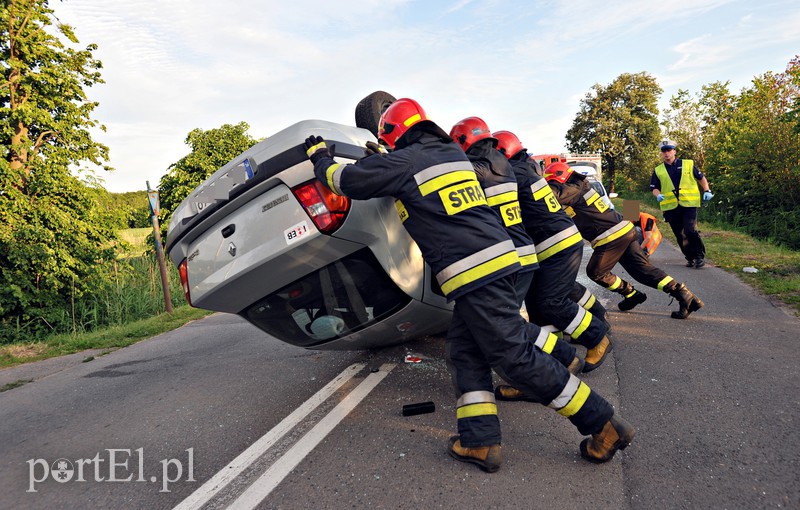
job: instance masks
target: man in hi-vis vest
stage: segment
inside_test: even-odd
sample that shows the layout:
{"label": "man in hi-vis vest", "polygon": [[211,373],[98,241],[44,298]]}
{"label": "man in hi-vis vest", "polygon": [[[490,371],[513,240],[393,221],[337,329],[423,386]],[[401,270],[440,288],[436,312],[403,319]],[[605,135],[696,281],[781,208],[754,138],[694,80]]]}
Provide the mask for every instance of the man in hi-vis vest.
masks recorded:
{"label": "man in hi-vis vest", "polygon": [[697,209],[701,206],[701,201],[706,202],[713,198],[707,179],[694,165],[692,160],[676,158],[676,142],[666,138],[659,143],[663,163],[654,169],[651,179],[650,188],[659,203],[665,219],[670,225],[680,248],[687,261],[687,267],[702,268],[705,264],[705,246],[696,229],[697,221]]}

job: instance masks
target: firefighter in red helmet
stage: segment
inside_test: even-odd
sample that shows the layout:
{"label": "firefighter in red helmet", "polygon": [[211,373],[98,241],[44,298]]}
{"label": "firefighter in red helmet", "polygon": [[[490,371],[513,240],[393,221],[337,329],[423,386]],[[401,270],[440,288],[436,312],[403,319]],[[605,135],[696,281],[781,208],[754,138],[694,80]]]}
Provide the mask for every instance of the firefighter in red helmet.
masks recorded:
{"label": "firefighter in red helmet", "polygon": [[[497,220],[508,232],[516,247],[522,267],[517,273],[515,285],[518,308],[521,308],[538,264],[534,243],[523,225],[514,172],[506,158],[495,149],[497,141],[492,135],[486,123],[478,117],[468,117],[455,124],[449,134],[462,148],[472,163],[488,204],[496,213]],[[576,348],[560,338],[556,343],[536,345],[566,366],[571,373],[578,374],[584,367],[584,363],[576,354]]]}
{"label": "firefighter in red helmet", "polygon": [[[609,327],[605,319],[606,310],[587,289],[576,281],[582,258],[583,241],[577,228],[555,199],[545,179],[536,172],[526,151],[516,135],[509,131],[497,131],[493,136],[499,141],[498,150],[507,157],[513,169],[517,184],[523,224],[535,243],[540,266],[525,297],[526,305],[533,320],[541,326],[550,325],[570,335],[574,342],[587,347],[584,372],[592,371],[600,365],[612,348],[612,343],[607,335]],[[516,391],[500,385],[495,391],[499,399],[516,400],[520,398]]]}
{"label": "firefighter in red helmet", "polygon": [[546,166],[544,175],[562,206],[575,223],[584,238],[590,242],[594,250],[586,269],[589,278],[600,285],[622,295],[624,299],[617,305],[621,311],[628,311],[647,300],[646,295],[612,272],[618,261],[636,281],[669,294],[679,302],[679,310],[672,312],[671,317],[678,319],[684,319],[704,306],[703,302],[687,288],[684,283],[679,283],[665,272],[652,264],[640,246],[634,226],[630,221],[624,220],[620,214],[607,206],[583,175],[574,172],[570,166],[562,161]]}
{"label": "firefighter in red helmet", "polygon": [[592,435],[581,443],[581,455],[591,462],[605,462],[631,442],[635,433],[633,427],[619,417],[609,403],[555,360],[535,347],[534,340],[539,337],[550,339],[550,334],[522,318],[516,305],[514,278],[520,267],[518,254],[508,234],[498,223],[486,200],[471,164],[464,153],[439,126],[430,120],[417,101],[403,98],[396,101],[384,112],[379,123],[379,138],[394,151],[387,154],[373,154],[351,164],[336,163],[323,138],[310,135],[305,144],[317,178],[335,192],[358,200],[392,195],[404,226],[416,242],[447,298],[455,303],[452,320],[447,336],[447,357],[457,395],[458,435],[451,438],[449,453],[458,460],[474,463],[486,471],[496,471],[501,465],[501,435],[492,382],[492,369],[539,402],[552,407],[571,421],[583,435]]}

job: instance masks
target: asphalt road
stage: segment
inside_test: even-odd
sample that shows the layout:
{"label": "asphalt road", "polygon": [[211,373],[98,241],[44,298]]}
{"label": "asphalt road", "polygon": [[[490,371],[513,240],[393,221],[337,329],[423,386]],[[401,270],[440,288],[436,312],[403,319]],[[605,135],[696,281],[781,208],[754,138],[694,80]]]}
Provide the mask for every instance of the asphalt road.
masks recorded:
{"label": "asphalt road", "polygon": [[[635,442],[608,464],[598,466],[582,461],[577,450],[581,437],[569,422],[545,407],[524,403],[500,402],[505,463],[498,473],[488,474],[446,456],[446,442],[455,429],[455,404],[440,337],[379,351],[317,352],[294,348],[270,338],[235,316],[218,314],[82,364],[83,355],[0,371],[0,387],[15,381],[32,381],[0,394],[0,508],[172,508],[184,502],[187,507],[328,508],[766,508],[800,508],[800,467],[798,345],[800,321],[774,306],[733,277],[716,268],[687,269],[676,249],[662,244],[653,261],[698,294],[707,306],[684,322],[669,318],[669,296],[647,288],[648,301],[629,314],[612,311],[614,351],[603,366],[583,379],[603,395],[639,430]],[[435,413],[403,417],[403,404],[434,401]],[[613,309],[618,298],[590,285]],[[409,352],[424,358],[420,364],[403,363]]]}

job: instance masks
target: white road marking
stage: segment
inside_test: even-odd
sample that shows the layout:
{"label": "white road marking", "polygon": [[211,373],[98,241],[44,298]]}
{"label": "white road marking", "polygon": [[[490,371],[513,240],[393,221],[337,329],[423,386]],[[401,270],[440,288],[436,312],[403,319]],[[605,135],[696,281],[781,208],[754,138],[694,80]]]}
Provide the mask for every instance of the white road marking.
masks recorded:
{"label": "white road marking", "polygon": [[175,507],[175,510],[191,510],[199,508],[206,503],[246,469],[287,433],[291,430],[316,408],[365,367],[365,364],[353,364],[347,368],[309,399],[216,474],[188,497]]}
{"label": "white road marking", "polygon": [[372,373],[337,405],[333,410],[318,423],[280,458],[257,480],[227,508],[238,510],[252,509],[261,503],[272,491],[335,427],[339,423],[382,381],[395,366],[395,364],[383,364],[378,372]]}

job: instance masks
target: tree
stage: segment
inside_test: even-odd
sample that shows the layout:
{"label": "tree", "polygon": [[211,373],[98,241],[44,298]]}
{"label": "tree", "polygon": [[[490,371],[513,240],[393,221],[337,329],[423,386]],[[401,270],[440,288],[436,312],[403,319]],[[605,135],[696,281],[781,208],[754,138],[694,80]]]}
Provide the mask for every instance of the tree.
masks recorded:
{"label": "tree", "polygon": [[663,127],[665,136],[677,142],[681,158],[693,160],[695,164],[701,171],[705,171],[708,153],[718,154],[718,148],[725,144],[723,126],[730,120],[735,106],[736,96],[731,94],[728,89],[729,82],[716,82],[709,85],[704,85],[699,93],[693,98],[687,90],[680,89],[677,95],[670,98],[670,106],[664,113]]}
{"label": "tree", "polygon": [[634,74],[624,73],[606,87],[596,84],[580,103],[580,110],[566,136],[567,148],[573,152],[599,152],[602,156],[610,192],[614,191],[618,182],[624,183],[628,188],[640,187],[649,175],[656,161],[654,149],[660,136],[657,102],[662,90],[654,78],[645,72]]}
{"label": "tree", "polygon": [[795,58],[789,64],[785,72],[776,74],[771,72],[755,77],[750,88],[743,90],[728,121],[720,125],[717,135],[716,154],[708,158],[722,169],[719,180],[714,184],[719,195],[712,203],[712,210],[729,222],[746,228],[749,233],[761,237],[766,237],[795,249],[800,248],[800,233],[792,226],[800,222],[800,208],[796,207],[800,199],[800,135],[787,115],[800,98],[800,59]]}
{"label": "tree", "polygon": [[0,341],[29,333],[33,335],[52,329],[65,320],[65,305],[91,290],[103,278],[97,262],[112,256],[110,249],[113,233],[99,222],[96,204],[91,190],[70,172],[70,166],[87,161],[100,165],[107,159],[108,148],[92,139],[90,129],[104,127],[90,117],[97,104],[88,100],[83,89],[102,82],[100,75],[101,63],[93,58],[94,44],[80,51],[65,46],[60,38],[47,31],[54,27],[59,35],[74,44],[79,43],[71,28],[58,22],[46,0],[7,0],[0,10],[0,52],[2,64],[2,80],[0,84],[0,140],[3,146],[0,161]]}
{"label": "tree", "polygon": [[165,229],[173,212],[190,193],[196,187],[212,174],[231,160],[252,146],[256,141],[247,132],[250,126],[243,121],[235,125],[225,124],[218,128],[205,131],[197,128],[190,132],[184,142],[192,148],[192,152],[170,166],[167,174],[162,177],[159,184],[159,193],[161,212],[161,227]]}

